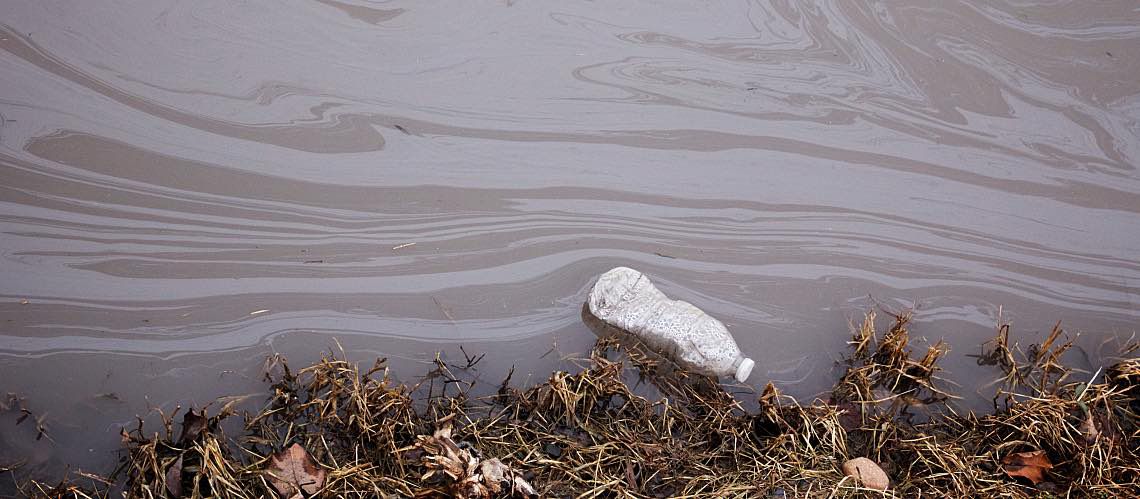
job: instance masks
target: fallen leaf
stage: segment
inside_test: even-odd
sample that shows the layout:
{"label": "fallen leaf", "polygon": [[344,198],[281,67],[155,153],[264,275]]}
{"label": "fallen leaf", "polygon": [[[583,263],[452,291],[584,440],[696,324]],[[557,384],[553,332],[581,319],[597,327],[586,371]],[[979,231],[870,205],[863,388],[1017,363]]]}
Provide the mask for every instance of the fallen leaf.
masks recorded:
{"label": "fallen leaf", "polygon": [[512,481],[513,491],[515,494],[530,498],[534,498],[539,496],[537,490],[526,480],[521,476],[515,474]]}
{"label": "fallen leaf", "polygon": [[1022,477],[1028,479],[1035,485],[1043,481],[1045,471],[1052,468],[1053,465],[1045,454],[1045,450],[1038,450],[1036,451],[1013,453],[1006,455],[1002,460],[1004,472],[1011,477]]}
{"label": "fallen leaf", "polygon": [[199,413],[195,413],[192,407],[188,412],[184,414],[182,421],[182,430],[179,439],[179,444],[185,444],[191,442],[206,429],[208,423],[208,419],[205,414],[205,408]]}
{"label": "fallen leaf", "polygon": [[420,479],[426,480],[437,474],[442,474],[456,481],[462,480],[474,471],[478,460],[466,450],[460,447],[451,439],[452,428],[449,423],[437,430],[431,437],[420,436],[416,446],[425,451],[425,455],[420,460],[428,470]]}
{"label": "fallen leaf", "polygon": [[181,481],[182,477],[183,457],[181,455],[171,466],[165,476],[166,484],[166,488],[173,498],[180,498],[182,495],[182,485]]}
{"label": "fallen leaf", "polygon": [[500,482],[506,481],[508,476],[511,474],[511,470],[506,466],[497,458],[493,458],[480,463],[480,470],[482,478],[491,494],[498,494],[502,489]]}
{"label": "fallen leaf", "polygon": [[[460,499],[484,499],[497,496],[506,489],[512,495],[527,497],[537,497],[537,492],[518,472],[496,458],[480,460],[470,450],[470,445],[462,445],[455,443],[452,439],[453,428],[448,417],[441,421],[441,427],[430,436],[419,435],[416,443],[410,450],[419,452],[420,463],[428,470],[420,479],[425,482],[434,477],[440,478],[447,486],[447,497],[454,497]],[[431,489],[425,489],[415,494],[419,498],[423,493],[425,497],[436,497]]]}
{"label": "fallen leaf", "polygon": [[325,485],[326,471],[318,465],[299,443],[295,443],[289,448],[271,456],[270,465],[265,471],[275,489],[284,497],[291,499],[300,498],[314,495]]}

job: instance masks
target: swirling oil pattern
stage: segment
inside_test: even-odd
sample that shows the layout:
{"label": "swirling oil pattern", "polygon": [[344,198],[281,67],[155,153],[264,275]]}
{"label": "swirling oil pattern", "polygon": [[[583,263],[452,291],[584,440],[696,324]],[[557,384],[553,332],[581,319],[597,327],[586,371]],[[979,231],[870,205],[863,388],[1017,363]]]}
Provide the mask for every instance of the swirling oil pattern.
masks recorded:
{"label": "swirling oil pattern", "polygon": [[49,431],[39,442],[32,424],[15,425],[13,410],[0,415],[0,458],[58,471],[66,464],[103,472],[114,462],[119,429],[153,410],[205,405],[221,395],[265,394],[261,361],[275,351],[300,364],[338,347],[355,360],[387,356],[401,379],[415,382],[436,354],[483,353],[479,383],[492,387],[514,365],[519,384],[537,383],[593,341],[580,309],[594,277],[619,264],[643,271],[670,297],[690,301],[726,323],[756,367],[752,389],[770,380],[798,398],[822,395],[834,380],[852,322],[869,308],[915,309],[914,334],[951,345],[944,367],[966,406],[988,403],[996,373],[971,359],[1003,318],[1024,348],[1061,319],[1082,366],[1094,370],[1129,340],[1140,320],[1140,9],[1135,1],[820,1],[614,2],[497,0],[462,2],[340,0],[154,1],[10,0],[0,5],[0,393],[14,393]]}

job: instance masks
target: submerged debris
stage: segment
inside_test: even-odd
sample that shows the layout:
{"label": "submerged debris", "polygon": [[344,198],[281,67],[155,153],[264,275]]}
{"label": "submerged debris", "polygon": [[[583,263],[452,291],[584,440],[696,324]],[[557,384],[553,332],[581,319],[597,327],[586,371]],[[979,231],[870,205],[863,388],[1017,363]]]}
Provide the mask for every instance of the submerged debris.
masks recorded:
{"label": "submerged debris", "polygon": [[[1028,497],[1044,491],[1066,496],[1140,497],[1139,359],[1127,358],[1105,370],[1103,378],[1078,376],[1060,362],[1070,343],[1058,325],[1042,344],[1021,352],[1004,324],[978,360],[1000,375],[993,415],[958,414],[947,402],[954,398],[942,385],[937,364],[947,348],[940,342],[914,355],[910,349],[909,314],[894,314],[890,327],[881,336],[870,313],[855,332],[847,368],[828,399],[804,405],[769,386],[746,406],[714,379],[673,368],[661,357],[608,336],[600,339],[578,372],[555,372],[545,382],[523,389],[504,381],[495,395],[475,399],[452,369],[471,369],[438,362],[428,379],[412,387],[392,380],[382,359],[365,371],[333,354],[297,373],[281,358],[271,358],[266,371],[273,392],[263,410],[245,415],[240,436],[227,436],[219,423],[236,416],[229,405],[213,412],[187,412],[177,432],[174,414],[161,416],[163,432],[145,432],[143,423],[123,434],[126,453],[119,475],[129,497],[466,497],[766,497],[859,496],[875,488],[897,496]],[[25,486],[26,495],[62,497],[108,496],[107,488],[32,483]]]}

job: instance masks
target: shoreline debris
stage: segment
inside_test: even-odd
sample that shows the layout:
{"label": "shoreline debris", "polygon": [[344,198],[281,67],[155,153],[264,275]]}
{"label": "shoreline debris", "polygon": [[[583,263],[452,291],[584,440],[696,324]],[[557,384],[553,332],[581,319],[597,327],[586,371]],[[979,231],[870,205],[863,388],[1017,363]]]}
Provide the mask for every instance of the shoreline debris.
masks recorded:
{"label": "shoreline debris", "polygon": [[[494,393],[479,397],[462,377],[479,366],[451,368],[440,360],[425,379],[410,385],[394,381],[383,358],[367,369],[333,354],[296,372],[278,355],[267,361],[268,400],[258,412],[236,415],[230,403],[219,409],[186,413],[179,429],[174,414],[159,414],[161,426],[157,432],[140,418],[136,427],[124,431],[124,458],[117,472],[100,481],[22,482],[21,494],[36,497],[111,497],[112,482],[130,497],[356,497],[672,497],[851,497],[890,494],[903,497],[1029,497],[1045,494],[1079,497],[1139,497],[1140,489],[1140,345],[1132,345],[1100,376],[1077,375],[1061,362],[1070,343],[1058,325],[1041,344],[1021,351],[1004,324],[978,361],[991,364],[998,381],[992,414],[958,413],[936,367],[947,347],[941,343],[911,351],[909,314],[898,313],[880,335],[872,313],[854,331],[845,371],[828,398],[802,404],[768,384],[755,399],[743,401],[712,378],[669,365],[668,360],[618,336],[602,336],[576,372],[557,371],[536,386],[518,387],[505,380]],[[295,474],[266,473],[285,458]]]}

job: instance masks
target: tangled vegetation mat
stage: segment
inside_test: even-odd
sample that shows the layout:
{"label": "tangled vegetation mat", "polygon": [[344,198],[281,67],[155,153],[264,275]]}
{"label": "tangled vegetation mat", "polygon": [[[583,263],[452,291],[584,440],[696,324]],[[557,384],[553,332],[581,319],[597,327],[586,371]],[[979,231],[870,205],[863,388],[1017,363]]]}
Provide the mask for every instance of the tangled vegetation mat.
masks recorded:
{"label": "tangled vegetation mat", "polygon": [[[909,349],[908,314],[893,314],[889,330],[877,331],[873,312],[854,330],[846,370],[828,399],[802,404],[768,386],[747,408],[715,380],[678,370],[655,355],[611,336],[599,340],[578,372],[555,372],[545,382],[521,391],[507,377],[495,395],[473,399],[453,371],[464,368],[436,360],[436,369],[417,387],[394,383],[382,359],[366,371],[334,354],[296,372],[282,358],[272,358],[266,376],[273,392],[257,414],[236,414],[231,405],[161,416],[165,431],[146,434],[143,423],[123,431],[124,459],[111,477],[82,474],[61,483],[23,483],[24,494],[41,497],[106,497],[124,492],[130,497],[463,497],[840,497],[863,496],[946,497],[1140,497],[1140,359],[1133,357],[1138,345],[1126,348],[1117,364],[1096,373],[1073,372],[1060,361],[1072,344],[1058,325],[1043,343],[1023,349],[1010,342],[1010,327],[1003,325],[977,360],[999,376],[991,415],[958,414],[945,402],[953,397],[938,376],[937,362],[947,349],[940,343],[916,354]],[[222,427],[243,417],[240,434],[226,434]]]}

